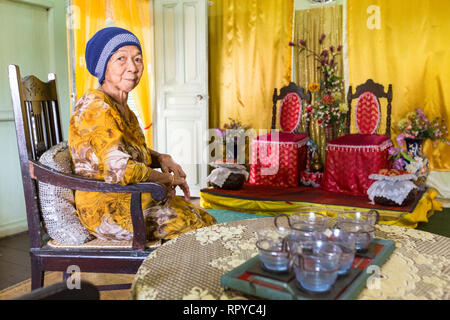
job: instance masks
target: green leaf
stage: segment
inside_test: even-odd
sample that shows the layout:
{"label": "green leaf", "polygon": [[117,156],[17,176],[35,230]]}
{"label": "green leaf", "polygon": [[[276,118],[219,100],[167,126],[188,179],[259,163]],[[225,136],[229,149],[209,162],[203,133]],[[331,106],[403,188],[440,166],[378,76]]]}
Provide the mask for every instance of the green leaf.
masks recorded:
{"label": "green leaf", "polygon": [[407,160],[411,162],[415,161],[414,160],[411,156],[403,151],[400,152],[403,157]]}

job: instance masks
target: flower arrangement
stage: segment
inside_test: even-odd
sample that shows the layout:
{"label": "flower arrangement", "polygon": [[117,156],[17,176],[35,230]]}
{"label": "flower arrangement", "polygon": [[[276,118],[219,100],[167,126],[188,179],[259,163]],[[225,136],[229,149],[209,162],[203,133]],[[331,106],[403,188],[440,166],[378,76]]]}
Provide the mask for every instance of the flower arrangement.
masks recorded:
{"label": "flower arrangement", "polygon": [[434,141],[435,148],[438,142],[439,141],[444,142],[450,144],[449,140],[446,138],[448,135],[448,131],[443,120],[437,117],[430,122],[422,109],[418,108],[413,112],[409,112],[405,117],[398,121],[398,127],[401,131],[396,140],[399,146],[403,146],[405,138],[418,139],[430,139]]}
{"label": "flower arrangement", "polygon": [[392,147],[388,149],[388,158],[393,161],[392,168],[399,170],[404,170],[408,172],[417,176],[418,178],[417,184],[424,184],[426,177],[428,173],[428,159],[417,155],[413,157],[410,153],[406,152],[401,148]]}
{"label": "flower arrangement", "polygon": [[240,120],[235,120],[231,118],[229,118],[230,122],[224,124],[223,128],[220,127],[220,126],[216,128],[216,135],[222,139],[224,143],[233,143],[238,140],[239,136],[244,136],[245,132],[249,127],[249,126],[245,124],[241,124]]}
{"label": "flower arrangement", "polygon": [[337,61],[336,57],[341,53],[342,48],[341,44],[336,48],[333,46],[323,49],[323,42],[326,36],[323,33],[319,39],[320,50],[319,54],[309,48],[304,40],[299,40],[297,43],[291,42],[288,45],[299,48],[299,53],[306,53],[308,57],[312,56],[319,64],[317,69],[321,74],[321,78],[320,83],[313,82],[309,84],[308,89],[313,95],[312,104],[306,108],[312,119],[316,119],[319,126],[326,127],[332,125],[341,126],[344,122],[348,109],[347,105],[344,101],[344,86],[343,79],[337,75]]}
{"label": "flower arrangement", "polygon": [[401,148],[397,148],[392,146],[388,150],[388,159],[392,160],[393,163],[392,168],[394,169],[401,170],[405,170],[406,165],[409,163],[413,162],[414,160],[410,155]]}
{"label": "flower arrangement", "polygon": [[[249,129],[249,126],[240,122],[240,121],[229,118],[230,122],[224,124],[223,128],[219,127],[216,128],[216,136],[222,139],[223,147],[223,159],[234,159],[235,163],[238,160],[245,164],[249,163],[249,156],[247,152],[247,142],[244,140],[240,140],[240,138],[245,137],[246,130]],[[245,156],[241,160],[242,151]]]}

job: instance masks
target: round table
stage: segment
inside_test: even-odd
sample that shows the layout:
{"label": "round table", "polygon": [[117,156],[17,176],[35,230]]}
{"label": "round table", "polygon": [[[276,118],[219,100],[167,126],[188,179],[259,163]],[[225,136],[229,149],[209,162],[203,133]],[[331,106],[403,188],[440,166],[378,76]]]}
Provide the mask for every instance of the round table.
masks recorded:
{"label": "round table", "polygon": [[[273,218],[269,217],[230,222],[196,230],[183,235],[167,242],[150,254],[142,264],[134,279],[131,290],[131,299],[179,300],[184,299],[194,300],[199,299],[240,299],[255,298],[233,290],[225,290],[220,284],[220,277],[257,254],[256,245],[256,230],[273,226]],[[388,260],[381,269],[378,285],[363,289],[357,299],[450,299],[450,238],[445,237],[418,230],[386,225],[376,225],[375,238],[391,240],[396,241],[396,248]]]}

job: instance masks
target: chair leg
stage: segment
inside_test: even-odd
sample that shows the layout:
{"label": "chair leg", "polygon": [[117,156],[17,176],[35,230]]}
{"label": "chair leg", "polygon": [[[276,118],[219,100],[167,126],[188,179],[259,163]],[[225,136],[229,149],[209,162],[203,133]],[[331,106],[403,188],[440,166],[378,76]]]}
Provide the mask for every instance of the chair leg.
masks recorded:
{"label": "chair leg", "polygon": [[44,286],[44,272],[41,267],[39,262],[35,258],[31,258],[31,290],[34,290],[40,288]]}
{"label": "chair leg", "polygon": [[63,281],[66,281],[70,278],[71,274],[66,272],[64,272],[62,273]]}

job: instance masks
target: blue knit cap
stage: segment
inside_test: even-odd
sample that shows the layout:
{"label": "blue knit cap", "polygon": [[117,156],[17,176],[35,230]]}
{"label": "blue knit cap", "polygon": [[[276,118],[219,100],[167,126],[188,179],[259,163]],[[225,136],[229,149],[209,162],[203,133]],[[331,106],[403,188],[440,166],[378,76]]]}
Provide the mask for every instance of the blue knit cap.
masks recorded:
{"label": "blue knit cap", "polygon": [[136,36],[128,30],[116,27],[109,27],[100,30],[87,42],[85,55],[86,65],[89,72],[94,76],[98,78],[100,84],[103,82],[107,64],[113,53],[121,47],[129,45],[135,45],[142,51],[140,43]]}

